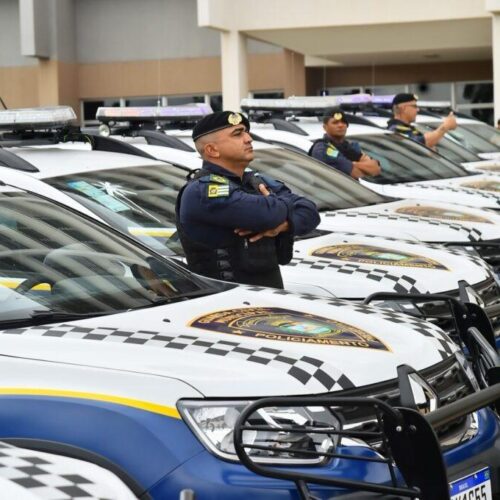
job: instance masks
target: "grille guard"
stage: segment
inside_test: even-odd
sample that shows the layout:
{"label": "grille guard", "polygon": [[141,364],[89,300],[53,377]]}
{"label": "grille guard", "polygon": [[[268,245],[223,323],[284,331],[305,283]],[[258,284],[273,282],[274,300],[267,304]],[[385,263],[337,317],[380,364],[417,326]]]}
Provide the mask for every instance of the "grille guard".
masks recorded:
{"label": "grille guard", "polygon": [[404,294],[385,292],[377,292],[369,296],[362,302],[367,305],[376,300],[399,300],[411,302],[415,305],[419,303],[442,301],[448,306],[454,325],[458,342],[463,352],[468,354],[475,375],[482,387],[488,387],[490,378],[495,382],[500,379],[500,373],[496,376],[492,373],[496,371],[500,372],[500,359],[498,355],[493,328],[486,312],[479,305],[469,302],[463,302],[451,296],[440,294]]}
{"label": "grille guard", "polygon": [[[439,443],[434,430],[454,420],[486,406],[500,402],[500,384],[497,384],[434,411],[425,416],[410,408],[394,408],[377,399],[327,396],[289,397],[273,397],[261,399],[247,406],[236,422],[234,433],[234,445],[240,461],[251,471],[262,476],[295,482],[301,500],[315,500],[309,489],[308,483],[346,489],[346,494],[353,491],[363,491],[423,500],[438,500],[449,499],[449,493],[447,475]],[[351,455],[339,453],[315,452],[318,457],[342,459],[356,461],[368,461],[386,464],[391,478],[390,485],[365,481],[337,478],[297,469],[289,466],[273,466],[254,461],[247,451],[254,449],[265,449],[277,453],[277,448],[245,444],[242,439],[245,431],[259,430],[276,432],[276,426],[250,425],[248,421],[255,412],[266,407],[278,407],[321,406],[332,412],[332,407],[340,408],[354,405],[372,407],[380,424],[380,434],[387,446],[386,456],[370,457]],[[329,436],[334,434],[341,437],[363,439],[363,434],[373,438],[373,432],[343,429],[334,430],[309,425],[301,429],[283,425],[283,431],[301,433],[312,432]]]}

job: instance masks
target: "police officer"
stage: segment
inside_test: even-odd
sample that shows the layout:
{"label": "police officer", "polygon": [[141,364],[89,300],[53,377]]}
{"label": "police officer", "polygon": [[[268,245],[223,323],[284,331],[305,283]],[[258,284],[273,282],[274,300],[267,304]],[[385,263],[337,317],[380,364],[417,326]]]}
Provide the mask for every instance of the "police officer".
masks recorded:
{"label": "police officer", "polygon": [[190,269],[195,272],[213,278],[241,283],[283,288],[279,265],[291,262],[294,236],[308,233],[320,223],[319,215],[313,202],[292,193],[283,183],[252,172],[247,167],[254,157],[249,122],[243,114],[224,111],[211,114],[198,121],[192,133],[196,148],[204,160],[202,167],[188,182],[179,193],[176,206],[176,220],[178,232]]}
{"label": "police officer", "polygon": [[363,153],[358,143],[354,142],[350,142],[345,139],[348,123],[347,115],[339,108],[332,108],[327,112],[323,118],[323,127],[325,131],[323,138],[315,141],[309,151],[309,155],[331,166],[356,179],[365,176],[372,176],[380,174],[380,167],[379,163]]}
{"label": "police officer", "polygon": [[395,96],[392,103],[393,117],[388,122],[388,129],[394,131],[431,148],[437,145],[439,142],[448,131],[453,130],[458,126],[453,112],[450,112],[448,116],[444,118],[442,124],[435,130],[423,133],[416,129],[412,124],[415,120],[419,109],[417,105],[417,101],[418,97],[414,94],[408,93],[400,93]]}

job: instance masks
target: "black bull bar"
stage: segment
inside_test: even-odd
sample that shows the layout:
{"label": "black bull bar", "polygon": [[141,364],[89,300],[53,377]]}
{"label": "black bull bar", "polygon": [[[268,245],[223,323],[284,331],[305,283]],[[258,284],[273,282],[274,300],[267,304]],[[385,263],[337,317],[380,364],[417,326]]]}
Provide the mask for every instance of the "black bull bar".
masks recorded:
{"label": "black bull bar", "polygon": [[[450,498],[447,473],[438,439],[434,431],[456,419],[488,406],[498,406],[500,402],[500,384],[495,384],[425,415],[411,408],[392,407],[380,400],[372,398],[321,396],[270,397],[258,400],[246,407],[237,420],[234,432],[234,445],[240,461],[251,471],[260,475],[294,482],[302,500],[313,500],[317,498],[309,491],[309,483],[343,489],[348,499],[353,492],[361,498],[361,491],[392,498],[417,498],[421,500],[441,500]],[[384,448],[384,454],[374,452],[372,456],[347,454],[343,449],[319,452],[315,449],[296,450],[295,457],[324,459],[324,463],[333,459],[351,461],[353,466],[360,462],[376,462],[387,466],[390,480],[382,484],[365,480],[346,479],[324,470],[320,473],[318,464],[314,469],[302,466],[299,471],[296,466],[285,465],[284,457],[295,456],[288,448],[281,448],[276,443],[271,446],[265,446],[244,441],[245,432],[253,431],[310,434],[318,436],[358,439],[374,439],[374,431],[349,430],[340,425],[336,428],[317,425],[314,421],[297,427],[277,423],[258,425],[254,424],[259,411],[265,408],[322,407],[335,414],[345,407],[370,407],[378,419],[380,440]],[[275,464],[260,461],[255,454],[264,451],[272,454]]]}

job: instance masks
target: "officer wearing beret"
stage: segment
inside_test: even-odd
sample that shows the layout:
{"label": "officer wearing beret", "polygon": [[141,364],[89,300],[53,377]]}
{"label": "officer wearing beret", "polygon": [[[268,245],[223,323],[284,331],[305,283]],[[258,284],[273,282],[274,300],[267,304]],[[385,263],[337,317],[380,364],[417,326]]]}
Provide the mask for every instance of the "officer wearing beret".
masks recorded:
{"label": "officer wearing beret", "polygon": [[292,257],[294,236],[308,233],[320,223],[319,215],[313,202],[293,193],[282,183],[253,172],[247,168],[253,157],[252,139],[249,133],[250,125],[246,117],[239,113],[224,111],[210,114],[199,121],[193,129],[192,135],[196,148],[204,160],[201,170],[197,171],[179,193],[176,206],[176,220],[179,237],[186,255],[189,268],[196,273],[222,280],[255,285],[283,288],[279,264],[289,263]]}
{"label": "officer wearing beret", "polygon": [[430,148],[435,147],[447,132],[455,129],[457,125],[455,117],[452,112],[445,118],[440,126],[435,130],[424,133],[420,132],[416,127],[412,125],[416,118],[419,109],[417,105],[417,101],[418,97],[414,94],[408,93],[402,93],[395,95],[392,103],[393,117],[388,122],[388,129],[408,137]]}
{"label": "officer wearing beret", "polygon": [[323,116],[323,127],[325,131],[323,138],[315,141],[309,151],[309,155],[327,164],[356,179],[365,176],[372,176],[380,174],[380,166],[378,161],[372,159],[362,151],[359,144],[355,142],[350,142],[345,139],[348,123],[347,115],[339,108],[332,108]]}

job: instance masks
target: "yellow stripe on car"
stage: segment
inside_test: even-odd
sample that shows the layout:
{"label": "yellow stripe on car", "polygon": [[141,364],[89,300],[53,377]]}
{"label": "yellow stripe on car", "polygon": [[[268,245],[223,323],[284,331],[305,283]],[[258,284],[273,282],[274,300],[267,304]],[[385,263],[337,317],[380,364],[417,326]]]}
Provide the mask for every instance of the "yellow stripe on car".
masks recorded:
{"label": "yellow stripe on car", "polygon": [[[4,279],[0,278],[0,286],[4,286],[4,287],[12,289],[15,289],[25,280],[21,279],[17,280],[13,279]],[[31,288],[31,290],[40,291],[51,291],[51,285],[47,283],[40,283]]]}
{"label": "yellow stripe on car", "polygon": [[112,403],[135,408],[150,412],[159,414],[174,418],[182,418],[175,407],[161,405],[145,401],[103,394],[64,390],[39,388],[22,388],[0,387],[0,396],[5,395],[34,396],[42,396],[60,398],[70,398],[92,400]]}
{"label": "yellow stripe on car", "polygon": [[158,228],[136,227],[131,227],[127,229],[131,235],[138,236],[166,237],[170,237],[176,232],[176,228]]}

